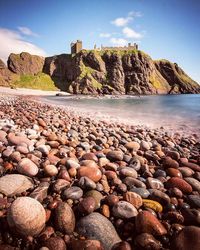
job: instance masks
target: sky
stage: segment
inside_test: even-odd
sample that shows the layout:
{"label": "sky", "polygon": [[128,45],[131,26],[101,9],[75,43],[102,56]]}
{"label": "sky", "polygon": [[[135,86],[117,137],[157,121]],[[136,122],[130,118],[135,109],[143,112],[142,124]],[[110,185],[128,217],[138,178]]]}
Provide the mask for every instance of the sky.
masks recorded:
{"label": "sky", "polygon": [[86,49],[92,49],[95,43],[99,48],[101,45],[108,46],[123,46],[134,42],[138,43],[140,49],[146,52],[154,59],[167,59],[178,64],[188,74],[200,84],[200,0],[93,0],[36,0],[32,1],[24,0],[0,0],[0,58],[6,62],[8,56],[11,52],[16,53],[20,53],[24,51],[34,54],[46,56],[51,56],[57,54],[70,53],[70,43],[79,39],[83,41],[83,47]]}

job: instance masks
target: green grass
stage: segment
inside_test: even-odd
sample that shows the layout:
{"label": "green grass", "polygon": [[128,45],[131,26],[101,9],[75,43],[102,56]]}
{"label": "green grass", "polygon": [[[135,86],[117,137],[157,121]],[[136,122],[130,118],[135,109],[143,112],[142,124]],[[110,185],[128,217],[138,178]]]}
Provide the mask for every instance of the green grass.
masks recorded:
{"label": "green grass", "polygon": [[81,71],[81,74],[79,76],[79,80],[81,80],[85,77],[88,76],[91,80],[91,82],[94,88],[99,89],[103,88],[102,87],[102,84],[97,81],[96,80],[92,75],[92,74],[95,70],[91,68],[84,65],[84,63],[81,63],[80,67]]}
{"label": "green grass", "polygon": [[57,90],[53,81],[49,75],[42,73],[38,73],[38,74],[34,76],[32,75],[21,75],[19,80],[16,81],[12,84],[11,85],[12,87],[25,88],[35,89],[46,90]]}

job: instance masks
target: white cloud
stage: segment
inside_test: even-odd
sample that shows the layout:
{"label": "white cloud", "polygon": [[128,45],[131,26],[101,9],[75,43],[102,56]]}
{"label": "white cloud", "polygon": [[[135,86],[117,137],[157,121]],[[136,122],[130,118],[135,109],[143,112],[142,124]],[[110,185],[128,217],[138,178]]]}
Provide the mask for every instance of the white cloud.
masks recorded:
{"label": "white cloud", "polygon": [[39,35],[30,30],[28,27],[20,27],[22,26],[18,27],[18,30],[23,34],[29,36],[33,36],[38,37]]}
{"label": "white cloud", "polygon": [[35,55],[45,56],[46,54],[46,52],[42,49],[33,44],[33,43],[25,41],[21,34],[18,32],[12,30],[0,28],[0,44],[1,42],[0,49],[0,57],[5,63],[10,53],[15,53],[28,52]]}
{"label": "white cloud", "polygon": [[134,17],[129,16],[125,18],[123,17],[116,18],[115,20],[111,21],[111,23],[118,27],[122,27],[127,25],[133,18]]}
{"label": "white cloud", "polygon": [[110,42],[111,43],[115,46],[124,46],[128,44],[128,41],[126,39],[122,38],[113,38],[115,37],[112,38],[109,40]]}
{"label": "white cloud", "polygon": [[111,34],[109,33],[100,33],[100,35],[99,36],[103,38],[107,38],[111,37]]}
{"label": "white cloud", "polygon": [[137,17],[141,17],[142,15],[142,13],[140,12],[132,11],[128,13],[127,17],[121,17],[114,19],[116,20],[111,21],[112,24],[118,27],[122,27],[127,25],[129,23],[135,18]]}
{"label": "white cloud", "polygon": [[128,27],[124,27],[122,31],[125,36],[125,37],[130,38],[138,39],[142,38],[143,35],[140,33],[139,33]]}

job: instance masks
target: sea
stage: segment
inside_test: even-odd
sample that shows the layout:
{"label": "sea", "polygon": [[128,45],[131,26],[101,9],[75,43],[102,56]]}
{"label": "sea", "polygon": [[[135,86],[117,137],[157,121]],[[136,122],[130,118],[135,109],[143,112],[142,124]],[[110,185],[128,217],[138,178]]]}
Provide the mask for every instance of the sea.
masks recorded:
{"label": "sea", "polygon": [[129,124],[146,126],[152,128],[158,128],[162,127],[175,132],[190,133],[195,133],[200,135],[200,94],[184,94],[180,95],[166,95],[144,96],[127,96],[115,97],[109,96],[101,98],[95,98],[87,96],[41,96],[42,101],[51,104],[59,105],[63,106],[69,110],[73,110],[75,113],[88,116],[94,119],[102,119],[110,121],[120,122]]}

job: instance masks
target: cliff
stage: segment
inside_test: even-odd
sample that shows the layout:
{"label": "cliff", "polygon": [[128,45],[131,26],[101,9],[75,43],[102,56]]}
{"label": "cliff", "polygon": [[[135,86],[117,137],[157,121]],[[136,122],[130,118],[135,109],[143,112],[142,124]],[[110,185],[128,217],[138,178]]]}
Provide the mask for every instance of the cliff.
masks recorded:
{"label": "cliff", "polygon": [[[73,56],[65,54],[45,58],[37,56],[33,56],[24,52],[19,55],[11,54],[8,60],[8,69],[4,64],[0,63],[0,85],[12,85],[21,86],[20,83],[24,78],[24,85],[26,85],[26,79],[32,78],[32,84],[31,86],[40,82],[39,86],[41,87],[46,84],[45,90],[50,85],[51,89],[54,87],[77,94],[153,94],[163,94],[186,93],[200,93],[200,85],[191,79],[176,63],[172,63],[166,60],[153,61],[150,56],[141,51],[134,50],[130,51],[90,51],[82,50],[81,52]],[[8,75],[14,75],[20,77],[17,81]]]}

